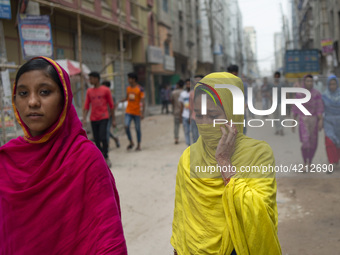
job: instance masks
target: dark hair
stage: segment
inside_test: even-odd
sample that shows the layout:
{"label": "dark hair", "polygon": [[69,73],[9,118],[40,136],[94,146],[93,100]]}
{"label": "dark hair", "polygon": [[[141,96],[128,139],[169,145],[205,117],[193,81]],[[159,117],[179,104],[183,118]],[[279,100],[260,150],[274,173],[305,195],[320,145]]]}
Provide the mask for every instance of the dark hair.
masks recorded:
{"label": "dark hair", "polygon": [[100,76],[99,72],[96,72],[94,71],[89,73],[89,77],[99,78],[97,79],[100,80]]}
{"label": "dark hair", "polygon": [[281,76],[281,73],[277,71],[274,73],[274,77],[278,75],[280,79]]}
{"label": "dark hair", "polygon": [[229,73],[233,73],[234,72],[238,73],[239,68],[238,67],[237,65],[232,65],[228,66],[227,70]]}
{"label": "dark hair", "polygon": [[130,73],[128,73],[128,78],[131,78],[135,80],[136,82],[138,79],[137,74],[132,72]]}
{"label": "dark hair", "polygon": [[199,74],[200,75],[195,75],[194,78],[198,78],[203,79],[205,77],[203,75]]}
{"label": "dark hair", "polygon": [[184,81],[180,79],[177,83],[179,87],[179,88],[183,88],[184,84]]}
{"label": "dark hair", "polygon": [[310,74],[309,74],[305,76],[304,79],[305,80],[308,78],[312,78],[313,80],[313,76]]}
{"label": "dark hair", "polygon": [[58,74],[53,65],[46,60],[41,58],[36,58],[38,59],[32,59],[27,62],[23,65],[21,66],[16,75],[15,82],[16,86],[17,84],[19,79],[24,73],[32,71],[39,70],[44,71],[46,74],[48,76],[58,85],[61,91],[61,93],[64,99],[64,90]]}
{"label": "dark hair", "polygon": [[191,82],[190,78],[189,78],[185,80],[185,83],[190,82]]}
{"label": "dark hair", "polygon": [[110,88],[111,84],[110,81],[103,81],[101,84]]}

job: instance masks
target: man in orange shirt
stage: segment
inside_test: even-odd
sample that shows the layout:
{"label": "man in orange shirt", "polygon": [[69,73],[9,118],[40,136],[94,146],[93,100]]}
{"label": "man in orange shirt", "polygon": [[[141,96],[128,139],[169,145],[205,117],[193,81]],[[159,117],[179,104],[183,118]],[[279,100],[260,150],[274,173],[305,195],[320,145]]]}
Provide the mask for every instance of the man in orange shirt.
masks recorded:
{"label": "man in orange shirt", "polygon": [[114,128],[116,126],[113,100],[111,94],[111,92],[109,88],[100,84],[100,74],[97,72],[90,72],[89,77],[90,83],[95,86],[87,90],[83,113],[83,127],[86,127],[86,119],[89,111],[90,103],[91,105],[91,113],[90,117],[93,134],[96,145],[102,153],[109,167],[111,167],[111,163],[108,157],[107,127],[109,119],[109,115],[108,104],[110,109],[110,114],[112,118],[112,124]]}
{"label": "man in orange shirt", "polygon": [[137,136],[137,140],[138,144],[137,143],[136,151],[141,151],[141,128],[140,123],[143,118],[144,114],[144,89],[137,82],[137,75],[134,73],[129,73],[128,78],[129,86],[127,87],[126,98],[120,102],[128,101],[125,116],[125,125],[126,133],[130,142],[127,148],[128,150],[132,149],[134,145],[131,134],[130,130],[130,126],[132,119],[134,122]]}

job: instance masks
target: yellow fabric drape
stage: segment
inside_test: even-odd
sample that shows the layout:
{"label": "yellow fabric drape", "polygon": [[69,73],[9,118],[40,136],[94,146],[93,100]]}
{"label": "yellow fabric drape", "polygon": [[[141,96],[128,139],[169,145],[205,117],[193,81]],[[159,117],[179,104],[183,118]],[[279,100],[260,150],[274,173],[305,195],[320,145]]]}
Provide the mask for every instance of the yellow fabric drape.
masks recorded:
{"label": "yellow fabric drape", "polygon": [[[175,205],[171,243],[179,255],[204,254],[229,255],[234,249],[238,255],[257,254],[255,255],[269,254],[273,255],[282,254],[277,234],[277,225],[278,219],[276,201],[276,182],[274,173],[244,173],[240,171],[242,166],[274,166],[275,162],[271,148],[267,143],[246,137],[241,132],[237,135],[235,150],[231,160],[238,172],[231,180],[228,185],[224,186],[223,180],[214,174],[209,178],[204,178],[210,175],[199,175],[194,172],[196,166],[216,166],[216,161],[214,157],[215,149],[210,146],[213,139],[216,140],[215,134],[203,137],[205,127],[197,125],[202,134],[196,143],[184,151],[179,161],[176,179],[176,192]],[[243,90],[243,85],[240,79],[228,73],[212,73],[200,81],[212,87],[216,84],[231,84],[237,86]],[[232,95],[227,89],[215,89],[221,99],[227,118],[239,122],[243,122],[243,116],[234,116],[232,112]],[[242,132],[242,125],[237,129]],[[196,88],[203,85],[199,83]]]}

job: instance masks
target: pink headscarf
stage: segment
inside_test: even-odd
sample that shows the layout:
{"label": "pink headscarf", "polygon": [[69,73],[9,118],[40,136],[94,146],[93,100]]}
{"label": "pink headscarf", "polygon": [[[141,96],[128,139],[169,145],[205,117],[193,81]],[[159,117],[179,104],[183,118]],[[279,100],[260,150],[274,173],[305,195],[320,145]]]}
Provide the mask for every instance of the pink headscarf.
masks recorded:
{"label": "pink headscarf", "polygon": [[[72,104],[72,94],[68,74],[55,62],[49,58],[39,57],[46,60],[56,69],[64,90],[65,104],[58,121],[39,137],[31,137],[30,133],[13,104],[15,114],[25,133],[24,137],[19,137],[0,147],[0,254],[14,254],[18,255],[39,254],[127,254],[126,246],[122,226],[118,192],[116,188],[114,178],[101,153],[93,143],[89,141]],[[13,96],[16,90],[16,84],[14,84]]]}
{"label": "pink headscarf", "polygon": [[[314,116],[318,115],[323,113],[324,109],[324,107],[322,101],[322,97],[321,93],[317,90],[313,88],[310,91],[311,95],[311,99],[307,102],[302,105]],[[295,106],[297,105],[293,105],[292,110],[293,114],[295,115],[304,116],[304,114]],[[305,83],[307,78],[311,78],[311,75],[305,75],[303,78],[302,88],[306,88],[306,87]],[[297,99],[304,98],[306,94],[298,93],[297,92],[296,97]]]}

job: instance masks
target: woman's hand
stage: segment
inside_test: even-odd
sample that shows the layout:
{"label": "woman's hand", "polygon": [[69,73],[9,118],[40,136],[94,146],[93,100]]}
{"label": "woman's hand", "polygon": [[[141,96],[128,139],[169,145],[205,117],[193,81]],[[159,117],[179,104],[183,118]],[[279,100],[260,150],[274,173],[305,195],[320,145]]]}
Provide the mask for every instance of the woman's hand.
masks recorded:
{"label": "woman's hand", "polygon": [[217,147],[216,151],[215,156],[217,163],[221,168],[225,169],[229,169],[226,171],[221,171],[221,174],[223,179],[226,185],[228,183],[230,179],[235,173],[232,169],[231,158],[235,150],[235,143],[238,131],[237,130],[235,126],[231,127],[230,125],[226,124],[224,125],[228,128],[228,133],[222,125],[221,128],[222,136]]}

